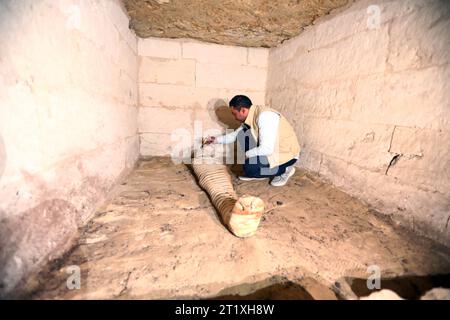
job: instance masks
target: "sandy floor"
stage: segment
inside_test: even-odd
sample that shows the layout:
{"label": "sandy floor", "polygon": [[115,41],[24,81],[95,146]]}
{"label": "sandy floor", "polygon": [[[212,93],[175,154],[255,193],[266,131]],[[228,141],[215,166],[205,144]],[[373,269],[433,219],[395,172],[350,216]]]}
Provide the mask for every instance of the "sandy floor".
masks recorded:
{"label": "sandy floor", "polygon": [[[243,182],[233,178],[238,195],[247,194],[260,196],[269,205],[256,235],[247,239],[236,238],[222,225],[206,194],[200,189],[187,166],[172,164],[168,158],[154,158],[141,162],[125,182],[114,190],[112,200],[99,209],[95,216],[83,230],[78,244],[63,258],[50,264],[35,281],[39,288],[31,296],[36,299],[98,299],[220,298],[254,298],[330,299],[355,297],[354,292],[364,293],[366,280],[371,274],[367,269],[370,265],[378,265],[383,279],[382,286],[402,290],[405,298],[414,298],[429,287],[447,284],[450,272],[450,250],[392,225],[388,218],[381,216],[350,196],[298,170],[286,186],[279,188],[270,186],[267,181]],[[72,265],[79,266],[81,271],[81,289],[68,290],[66,281],[70,275],[67,268]]]}

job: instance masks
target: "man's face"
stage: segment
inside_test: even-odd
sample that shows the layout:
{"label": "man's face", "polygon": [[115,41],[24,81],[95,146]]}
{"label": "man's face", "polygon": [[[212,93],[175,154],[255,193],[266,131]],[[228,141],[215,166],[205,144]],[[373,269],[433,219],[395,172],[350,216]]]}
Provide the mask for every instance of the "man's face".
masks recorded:
{"label": "man's face", "polygon": [[236,108],[232,107],[231,108],[231,112],[236,120],[242,123],[246,120],[248,113],[249,109],[245,108],[241,108],[241,109],[239,112]]}

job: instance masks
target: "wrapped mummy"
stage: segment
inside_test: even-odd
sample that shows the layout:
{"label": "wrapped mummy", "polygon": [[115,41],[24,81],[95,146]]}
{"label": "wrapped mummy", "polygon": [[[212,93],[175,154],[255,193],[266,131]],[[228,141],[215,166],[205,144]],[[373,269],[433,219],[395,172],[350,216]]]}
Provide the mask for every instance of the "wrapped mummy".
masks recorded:
{"label": "wrapped mummy", "polygon": [[219,148],[223,147],[220,145],[211,145],[203,147],[201,152],[194,157],[192,166],[200,185],[209,195],[213,204],[219,213],[223,222],[233,234],[239,237],[248,237],[253,235],[256,231],[265,208],[265,204],[260,198],[246,195],[238,197],[233,187],[231,177],[223,158],[223,153]]}

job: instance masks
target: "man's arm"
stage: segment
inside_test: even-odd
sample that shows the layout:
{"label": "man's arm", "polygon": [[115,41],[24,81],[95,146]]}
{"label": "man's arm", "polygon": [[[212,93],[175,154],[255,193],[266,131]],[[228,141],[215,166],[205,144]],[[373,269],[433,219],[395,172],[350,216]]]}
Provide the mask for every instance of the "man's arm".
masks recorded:
{"label": "man's arm", "polygon": [[273,153],[275,148],[276,139],[277,139],[280,117],[277,113],[270,111],[266,111],[261,113],[258,120],[259,134],[259,146],[247,151],[246,153],[246,157],[249,158],[257,156],[267,156]]}
{"label": "man's arm", "polygon": [[239,133],[243,128],[241,125],[239,128],[232,132],[227,134],[215,137],[209,137],[207,140],[208,144],[209,143],[227,144],[235,142]]}

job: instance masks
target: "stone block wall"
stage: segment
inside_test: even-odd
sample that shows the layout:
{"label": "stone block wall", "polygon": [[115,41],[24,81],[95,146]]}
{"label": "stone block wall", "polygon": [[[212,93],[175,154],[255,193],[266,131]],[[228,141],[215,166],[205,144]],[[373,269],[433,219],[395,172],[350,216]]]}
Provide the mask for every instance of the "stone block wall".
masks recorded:
{"label": "stone block wall", "polygon": [[194,138],[208,132],[222,132],[232,124],[227,117],[229,112],[227,108],[229,99],[238,94],[247,94],[255,104],[264,104],[265,89],[267,70],[268,49],[260,48],[247,48],[203,43],[197,41],[181,39],[172,40],[166,39],[147,38],[138,40],[139,68],[139,127],[142,156],[159,155],[171,155],[180,143],[188,146],[194,143]]}
{"label": "stone block wall", "polygon": [[294,125],[302,147],[299,166],[317,174],[347,192],[370,204],[376,209],[393,217],[396,221],[443,243],[450,244],[450,5],[448,1],[428,0],[388,1],[370,1],[362,0],[319,20],[300,35],[270,50],[266,102],[284,113]]}
{"label": "stone block wall", "polygon": [[128,28],[129,20],[119,0],[98,1],[90,0],[27,0],[19,1],[7,0],[0,2],[0,296],[21,285],[21,279],[37,270],[49,259],[56,257],[69,248],[79,226],[87,220],[119,177],[132,168],[139,154],[139,140],[137,126],[137,79],[138,75],[137,38]]}

